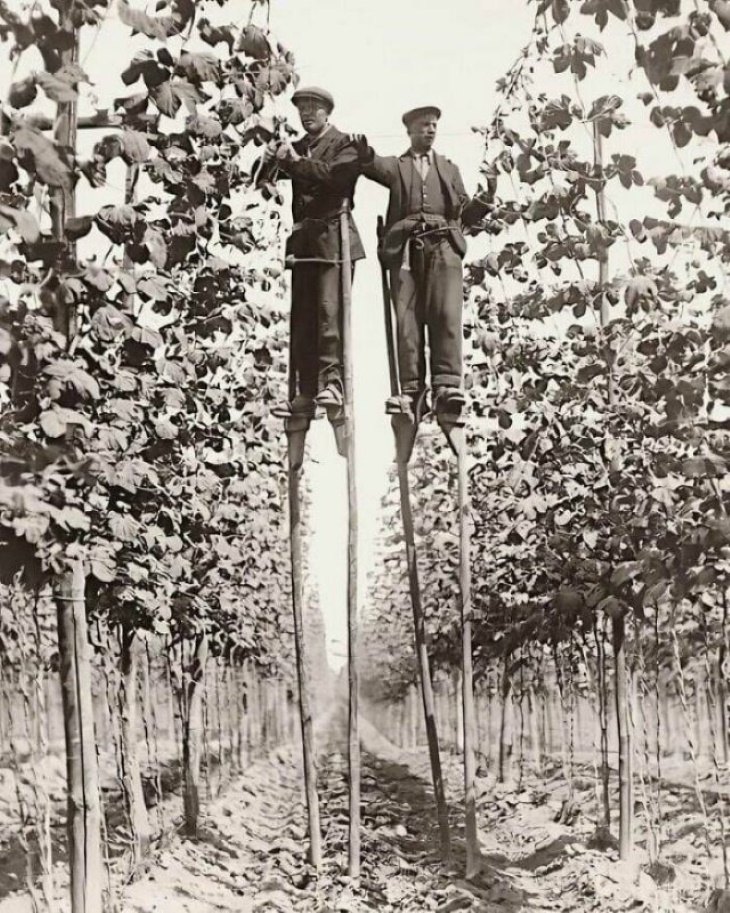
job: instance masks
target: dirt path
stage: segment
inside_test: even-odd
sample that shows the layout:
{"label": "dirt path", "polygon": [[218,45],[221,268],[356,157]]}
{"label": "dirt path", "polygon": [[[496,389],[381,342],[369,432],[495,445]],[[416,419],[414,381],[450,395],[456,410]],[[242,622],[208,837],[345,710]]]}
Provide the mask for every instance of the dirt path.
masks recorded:
{"label": "dirt path", "polygon": [[[591,845],[596,827],[595,794],[591,777],[576,775],[570,823],[558,822],[568,791],[557,769],[545,779],[525,776],[524,782],[501,786],[490,776],[478,779],[480,839],[483,861],[479,876],[468,884],[462,877],[464,852],[460,761],[452,757],[444,760],[454,848],[452,867],[443,866],[438,854],[438,841],[426,751],[402,752],[363,719],[362,826],[362,877],[357,887],[346,876],[348,824],[344,709],[340,707],[318,724],[320,790],[325,867],[318,879],[305,860],[306,822],[298,746],[279,749],[256,762],[205,809],[200,837],[196,842],[173,834],[154,855],[148,872],[124,890],[118,913],[210,913],[214,911],[332,913],[455,911],[561,913],[636,910],[675,913],[703,910],[707,900],[707,867],[702,855],[703,837],[695,809],[688,805],[685,788],[667,796],[667,872],[646,873],[645,833],[638,833],[636,858],[631,864],[618,862],[615,848]],[[17,906],[1,913],[26,913],[20,897]]]}
{"label": "dirt path", "polygon": [[336,714],[329,722],[326,748],[319,761],[325,865],[322,875],[317,879],[304,859],[305,817],[299,770],[291,750],[282,750],[252,767],[247,777],[232,785],[224,796],[209,806],[199,842],[177,840],[159,855],[152,872],[126,890],[123,909],[132,913],[179,910],[194,913],[223,910],[238,911],[357,911],[384,910],[413,911],[471,909],[481,911],[549,910],[553,907],[542,901],[530,875],[520,870],[503,871],[490,864],[470,885],[458,876],[464,860],[459,807],[451,807],[455,836],[454,868],[445,868],[439,860],[432,797],[427,781],[410,768],[404,755],[363,722],[363,866],[359,887],[353,887],[345,876],[347,840],[347,791],[344,749],[344,714]]}

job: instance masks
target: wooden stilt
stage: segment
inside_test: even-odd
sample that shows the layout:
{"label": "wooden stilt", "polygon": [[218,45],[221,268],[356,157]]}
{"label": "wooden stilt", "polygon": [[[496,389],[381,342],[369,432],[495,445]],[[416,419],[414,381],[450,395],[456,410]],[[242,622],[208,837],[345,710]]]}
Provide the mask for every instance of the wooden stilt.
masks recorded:
{"label": "wooden stilt", "polygon": [[358,593],[357,589],[358,519],[356,476],[351,307],[352,273],[349,227],[349,204],[344,201],[340,213],[341,259],[344,389],[343,422],[338,415],[328,415],[336,436],[339,452],[345,455],[347,462],[348,518],[348,565],[347,582],[349,704],[348,723],[349,828],[348,872],[351,878],[358,879],[360,874],[360,765],[359,715],[358,634]]}
{"label": "wooden stilt", "polygon": [[475,742],[476,732],[473,685],[471,582],[470,547],[471,522],[464,421],[461,415],[437,414],[437,420],[457,458],[460,547],[460,601],[462,628],[462,700],[464,743],[465,828],[466,832],[466,877],[471,878],[477,874],[479,867],[479,850],[476,815],[476,791],[475,787],[476,765]]}
{"label": "wooden stilt", "polygon": [[[401,514],[403,522],[409,585],[414,624],[414,637],[419,666],[419,674],[426,732],[439,831],[440,847],[442,859],[447,864],[450,860],[450,836],[447,807],[440,755],[434,696],[420,587],[408,474],[408,466],[413,450],[418,429],[418,416],[394,415],[391,420],[396,444],[396,458],[399,482]],[[392,305],[387,270],[383,266],[381,274],[391,396],[399,393],[399,384],[392,319]],[[383,219],[378,219],[378,239],[381,244],[384,231]]]}
{"label": "wooden stilt", "polygon": [[302,742],[304,779],[308,817],[309,843],[309,861],[319,872],[322,862],[321,837],[312,713],[311,708],[309,670],[303,624],[303,583],[300,482],[306,436],[309,426],[308,418],[287,419],[286,428],[288,442],[289,480],[290,544],[292,578],[292,600]]}
{"label": "wooden stilt", "polygon": [[434,699],[423,609],[421,599],[414,531],[410,497],[407,462],[398,461],[398,472],[408,571],[409,585],[413,615],[415,640],[421,684],[421,691],[438,823],[441,853],[444,863],[450,860],[450,837],[448,816],[435,715]]}

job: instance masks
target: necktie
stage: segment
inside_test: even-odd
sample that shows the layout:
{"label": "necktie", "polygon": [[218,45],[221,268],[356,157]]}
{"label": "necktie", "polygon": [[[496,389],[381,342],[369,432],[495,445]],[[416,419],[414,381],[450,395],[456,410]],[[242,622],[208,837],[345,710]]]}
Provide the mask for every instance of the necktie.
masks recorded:
{"label": "necktie", "polygon": [[426,179],[430,166],[429,154],[425,153],[419,156],[419,171],[424,181]]}

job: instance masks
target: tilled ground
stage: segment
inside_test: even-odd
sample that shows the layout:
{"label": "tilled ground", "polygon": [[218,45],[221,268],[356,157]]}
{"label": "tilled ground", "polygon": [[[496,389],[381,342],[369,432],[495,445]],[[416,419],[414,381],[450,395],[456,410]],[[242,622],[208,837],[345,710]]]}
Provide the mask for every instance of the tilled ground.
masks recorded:
{"label": "tilled ground", "polygon": [[[443,866],[439,854],[426,749],[411,753],[398,750],[363,719],[362,876],[356,886],[346,877],[348,827],[344,713],[338,712],[318,735],[321,813],[325,864],[318,878],[306,861],[306,818],[298,746],[279,749],[255,763],[205,808],[199,840],[190,840],[173,833],[154,854],[147,872],[121,891],[120,913],[208,913],[213,911],[343,913],[374,910],[419,913],[423,911],[558,911],[562,912],[648,910],[658,913],[687,913],[706,909],[713,877],[718,876],[718,859],[708,865],[705,850],[718,835],[720,800],[698,809],[691,790],[685,787],[667,788],[662,799],[665,818],[663,864],[651,866],[645,849],[647,833],[637,832],[638,851],[631,863],[620,863],[612,840],[596,840],[596,801],[593,780],[579,772],[574,778],[573,803],[567,804],[567,787],[558,769],[541,778],[526,774],[521,781],[499,786],[490,775],[478,778],[480,843],[483,859],[479,875],[468,884],[462,877],[464,857],[461,761],[452,757],[444,761],[454,848],[452,866]],[[17,898],[18,906],[5,909],[25,913],[28,899]]]}
{"label": "tilled ground", "polygon": [[[668,865],[650,868],[648,858],[640,847],[631,863],[620,863],[611,841],[596,842],[595,797],[592,780],[578,776],[574,782],[573,804],[566,809],[567,791],[559,771],[547,779],[525,778],[523,783],[499,786],[488,776],[479,779],[479,823],[483,865],[478,877],[467,883],[463,878],[463,808],[456,799],[461,791],[461,766],[455,757],[445,761],[454,849],[452,866],[443,866],[439,857],[426,752],[400,752],[363,721],[362,824],[362,876],[357,886],[347,879],[347,796],[343,717],[329,722],[328,748],[319,761],[321,807],[325,865],[318,878],[306,863],[305,814],[297,752],[282,750],[255,766],[208,809],[204,832],[199,842],[177,840],[160,857],[150,874],[126,890],[123,910],[138,913],[179,910],[194,913],[221,910],[261,912],[298,910],[319,913],[375,910],[414,913],[430,910],[449,911],[600,911],[649,910],[666,913],[703,910],[708,900],[708,873],[702,857],[697,828],[691,829],[686,811],[674,822],[677,832],[669,833]],[[677,807],[688,805],[685,790],[676,793]],[[671,850],[680,840],[682,859]]]}

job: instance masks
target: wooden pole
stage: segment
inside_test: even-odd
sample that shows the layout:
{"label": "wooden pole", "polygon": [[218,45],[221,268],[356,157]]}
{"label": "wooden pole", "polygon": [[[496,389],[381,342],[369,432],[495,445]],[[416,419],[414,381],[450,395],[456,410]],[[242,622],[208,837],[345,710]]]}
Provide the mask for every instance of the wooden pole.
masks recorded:
{"label": "wooden pole", "polygon": [[476,798],[475,781],[476,771],[475,748],[475,720],[473,686],[472,632],[471,576],[470,547],[471,543],[468,475],[466,461],[466,441],[463,427],[456,432],[458,477],[460,552],[460,585],[462,628],[462,673],[464,752],[465,819],[466,831],[466,878],[477,875],[479,864],[479,851],[476,816]]}
{"label": "wooden pole", "polygon": [[413,614],[414,630],[421,682],[421,691],[438,823],[441,853],[444,863],[450,859],[450,837],[447,806],[446,802],[435,713],[434,699],[424,615],[421,598],[413,522],[408,479],[408,464],[399,460],[398,465],[401,505],[401,513],[403,520],[410,594]]}
{"label": "wooden pole", "polygon": [[[415,424],[403,416],[394,416],[391,423],[395,434],[401,511],[404,530],[409,587],[413,615],[415,644],[418,659],[422,701],[439,830],[441,857],[446,864],[450,859],[450,835],[436,719],[434,695],[420,586],[408,474],[408,463],[415,438]],[[384,266],[381,271],[383,300],[391,395],[396,396],[399,391],[399,385],[392,320],[392,306],[387,271]],[[384,232],[383,219],[378,218],[378,240],[380,245]]]}
{"label": "wooden pole", "polygon": [[[619,752],[618,766],[620,823],[619,828],[619,855],[622,860],[630,859],[633,849],[632,747],[629,728],[625,628],[625,619],[623,615],[612,619],[612,638],[615,665],[617,729]],[[603,250],[599,259],[599,284],[602,290],[600,313],[600,324],[604,333],[610,319],[609,305],[605,291],[609,278],[609,264],[607,250]],[[603,170],[603,143],[598,124],[594,122],[594,159],[597,167]],[[597,218],[599,224],[605,224],[605,194],[603,184],[596,190]],[[608,377],[608,404],[609,410],[615,405],[615,384],[613,364],[607,361]],[[614,472],[620,468],[620,458],[614,446],[610,469]]]}
{"label": "wooden pole", "polygon": [[148,814],[145,806],[138,751],[138,672],[140,644],[135,642],[137,639],[135,630],[123,623],[120,627],[121,643],[120,668],[121,686],[119,690],[119,706],[121,721],[121,752],[123,792],[130,824],[133,860],[135,866],[139,866],[148,853],[151,834]]}
{"label": "wooden pole", "polygon": [[303,591],[302,544],[300,498],[301,460],[297,465],[297,455],[304,449],[291,439],[293,435],[306,435],[306,428],[291,429],[290,425],[295,420],[287,420],[287,432],[290,441],[289,462],[290,548],[292,575],[292,604],[294,620],[295,649],[299,694],[299,702],[303,757],[304,780],[308,815],[309,843],[309,861],[319,872],[322,862],[321,837],[312,716],[310,698],[309,666],[303,624]]}
{"label": "wooden pole", "polygon": [[185,833],[193,838],[198,836],[200,805],[200,770],[202,751],[204,683],[209,652],[209,644],[207,632],[197,634],[194,657],[187,669],[184,662],[184,653],[181,647],[181,662],[182,666],[185,715],[183,722],[183,796]]}
{"label": "wooden pole", "polygon": [[85,603],[85,577],[81,563],[77,561],[54,581],[54,595],[57,607],[60,671],[66,744],[68,804],[67,822],[71,884],[71,913],[97,913],[102,907],[102,892],[101,811],[91,683],[91,666]]}
{"label": "wooden pole", "polygon": [[[68,799],[67,828],[68,832],[72,913],[96,913],[102,906],[101,808],[91,683],[91,664],[85,601],[85,574],[80,561],[74,561],[55,577],[53,587],[57,610],[59,653],[67,763]],[[71,179],[67,186],[53,189],[49,195],[53,238],[61,244],[57,269],[60,274],[75,269],[76,247],[66,238],[66,221],[75,215],[74,183]],[[55,130],[57,143],[71,156],[75,153],[77,122],[76,103],[66,102],[57,104]],[[78,34],[73,24],[71,5],[66,3],[59,14],[59,28],[71,39],[60,53],[62,65],[73,64],[78,56]],[[54,319],[54,328],[64,335],[68,347],[76,332],[75,308],[58,307]]]}
{"label": "wooden pole", "polygon": [[358,518],[357,503],[352,341],[351,304],[352,280],[349,223],[349,202],[344,200],[340,213],[343,347],[344,378],[345,452],[347,464],[348,514],[348,592],[347,596],[348,630],[349,713],[348,730],[349,814],[349,838],[348,871],[351,878],[359,878],[360,870],[360,753],[358,707],[359,690],[357,660],[358,619],[357,586]]}
{"label": "wooden pole", "polygon": [[462,702],[464,746],[465,835],[466,839],[466,878],[474,877],[478,872],[480,859],[476,813],[476,727],[473,685],[471,570],[470,556],[471,548],[471,525],[469,487],[464,420],[460,414],[437,413],[437,420],[457,460],[459,533],[460,544],[459,573],[459,589],[462,632]]}

